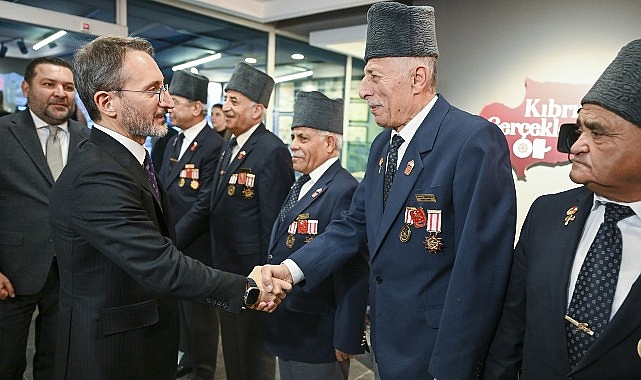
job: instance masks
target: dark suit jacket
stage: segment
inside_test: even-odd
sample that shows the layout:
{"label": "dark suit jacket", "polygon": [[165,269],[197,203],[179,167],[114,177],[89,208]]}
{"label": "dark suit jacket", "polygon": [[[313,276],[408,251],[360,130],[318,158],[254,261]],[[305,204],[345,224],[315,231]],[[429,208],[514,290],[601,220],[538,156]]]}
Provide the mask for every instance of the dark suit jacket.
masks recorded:
{"label": "dark suit jacket", "polygon": [[[641,299],[641,282],[637,279],[624,302],[599,338],[593,344],[582,360],[571,371],[568,359],[566,331],[564,318],[567,309],[569,280],[575,254],[587,219],[593,204],[593,193],[583,186],[557,194],[542,196],[533,203],[525,220],[515,252],[510,284],[503,314],[487,359],[484,379],[517,379],[517,371],[522,368],[523,372],[520,379],[567,379],[584,380],[607,379],[641,379],[641,359],[637,352],[637,345],[641,337],[641,314],[639,310]],[[574,220],[565,225],[566,211],[573,206],[579,206]]]}
{"label": "dark suit jacket", "polygon": [[[172,140],[170,141],[162,159],[163,165],[159,175],[159,179],[166,190],[171,204],[170,213],[170,219],[173,225],[185,214],[189,211],[202,192],[207,192],[213,180],[223,141],[219,134],[206,125],[198,134],[173,169],[170,169],[170,158],[173,153]],[[204,230],[184,247],[182,252],[210,266],[212,265],[211,243],[208,222]],[[198,171],[197,179],[190,179],[194,174],[194,168]],[[192,169],[184,170],[186,165],[193,165]]]}
{"label": "dark suit jacket", "polygon": [[[17,295],[31,295],[39,292],[43,287],[51,266],[54,255],[54,248],[49,223],[49,197],[54,181],[49,168],[30,112],[26,110],[0,118],[0,161],[3,168],[0,172],[0,271],[7,276],[12,283]],[[68,124],[69,142],[68,163],[74,158],[79,143],[89,135],[89,129],[71,119]]]}
{"label": "dark suit jacket", "polygon": [[[372,143],[365,177],[355,192],[349,212],[342,218],[332,223],[325,232],[291,256],[305,274],[305,288],[312,288],[354,255],[358,246],[367,241],[370,258],[370,296],[371,340],[382,379],[469,379],[478,377],[494,330],[499,318],[507,283],[512,254],[516,217],[515,192],[507,144],[502,131],[484,119],[464,112],[451,105],[440,95],[409,144],[395,177],[385,210],[383,204],[384,159],[387,154],[391,130],[385,130]],[[398,236],[403,227],[406,207],[421,207],[425,210],[440,210],[442,217],[441,239],[444,246],[438,253],[430,253],[425,249],[426,228],[412,228],[411,238],[404,244]]]}
{"label": "dark suit jacket", "polygon": [[[366,256],[366,248],[363,243],[361,254],[356,256],[308,293],[299,287],[294,287],[274,313],[264,316],[263,342],[267,350],[283,359],[309,363],[324,363],[336,361],[334,347],[353,355],[364,352],[360,345],[363,332],[368,290],[368,266]],[[285,217],[283,223],[276,222],[273,227],[269,250],[268,263],[279,264],[295,251],[306,244],[305,239],[316,235],[295,234],[294,245],[290,248],[286,245],[289,225],[303,213],[308,220],[316,220],[318,224],[318,233],[321,233],[332,220],[338,218],[342,212],[348,209],[358,182],[336,161],[325,172],[314,185],[293,207]]]}
{"label": "dark suit jacket", "polygon": [[[183,246],[202,231],[203,221],[209,218],[211,230],[213,255],[215,268],[246,275],[257,265],[261,265],[267,263],[267,253],[272,226],[289,191],[294,179],[291,156],[285,144],[261,123],[249,138],[227,168],[223,169],[220,165],[228,161],[222,154],[216,170],[216,178],[211,187],[211,197],[207,199],[202,198],[176,225],[179,247]],[[239,183],[228,184],[233,174],[248,173],[255,175],[255,182],[251,189]]]}
{"label": "dark suit jacket", "polygon": [[180,253],[171,243],[172,229],[162,211],[169,207],[166,194],[161,187],[162,209],[153,196],[149,182],[141,165],[125,147],[108,135],[94,128],[87,142],[81,146],[75,158],[64,170],[52,192],[50,209],[60,273],[60,312],[56,363],[57,379],[174,379],[178,346],[178,318],[176,297],[195,299],[218,306],[227,311],[239,312],[247,280],[243,277],[214,270]]}

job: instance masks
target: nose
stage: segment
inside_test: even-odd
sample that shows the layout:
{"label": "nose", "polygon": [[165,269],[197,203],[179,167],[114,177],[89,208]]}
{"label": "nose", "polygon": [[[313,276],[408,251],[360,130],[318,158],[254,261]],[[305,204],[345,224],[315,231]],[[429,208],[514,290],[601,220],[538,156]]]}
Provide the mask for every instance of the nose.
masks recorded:
{"label": "nose", "polygon": [[367,77],[364,77],[361,81],[359,88],[359,97],[363,99],[366,99],[367,97],[372,95],[371,90],[371,89],[367,80]]}
{"label": "nose", "polygon": [[66,92],[64,88],[63,84],[55,84],[53,88],[54,95],[58,97],[66,97]]}
{"label": "nose", "polygon": [[162,92],[160,97],[161,101],[159,102],[160,106],[168,110],[169,111],[173,109],[175,104],[174,103],[173,99],[170,94],[168,90]]}
{"label": "nose", "polygon": [[589,151],[587,141],[589,133],[581,133],[578,137],[578,138],[570,148],[570,153],[575,156],[579,154],[580,153],[584,153]]}

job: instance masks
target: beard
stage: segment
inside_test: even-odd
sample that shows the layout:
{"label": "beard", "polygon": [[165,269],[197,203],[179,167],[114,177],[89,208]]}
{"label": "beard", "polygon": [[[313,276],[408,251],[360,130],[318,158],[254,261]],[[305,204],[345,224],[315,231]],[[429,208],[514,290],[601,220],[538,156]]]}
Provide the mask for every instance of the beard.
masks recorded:
{"label": "beard", "polygon": [[167,126],[165,122],[159,125],[155,123],[155,120],[159,115],[154,114],[151,118],[143,114],[137,109],[129,105],[129,104],[123,97],[123,119],[122,121],[124,129],[131,135],[136,137],[145,138],[148,136],[155,137],[162,137],[166,135],[167,131]]}

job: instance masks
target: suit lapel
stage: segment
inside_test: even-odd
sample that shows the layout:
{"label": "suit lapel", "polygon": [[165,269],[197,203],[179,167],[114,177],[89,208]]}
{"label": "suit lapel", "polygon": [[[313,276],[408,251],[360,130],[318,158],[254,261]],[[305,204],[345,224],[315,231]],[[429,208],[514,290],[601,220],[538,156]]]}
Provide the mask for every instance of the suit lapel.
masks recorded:
{"label": "suit lapel", "polygon": [[286,233],[289,226],[292,222],[296,220],[297,216],[310,207],[327,189],[335,176],[341,168],[340,161],[337,161],[329,167],[312,187],[292,208],[286,215],[282,223],[275,221],[275,230],[270,245],[270,249],[272,249],[279,239]]}
{"label": "suit lapel", "polygon": [[28,110],[26,110],[21,113],[20,118],[16,118],[16,120],[12,120],[11,124],[9,128],[16,138],[18,143],[34,163],[37,168],[48,181],[53,185],[55,181],[54,180],[46,160],[34,123]]}

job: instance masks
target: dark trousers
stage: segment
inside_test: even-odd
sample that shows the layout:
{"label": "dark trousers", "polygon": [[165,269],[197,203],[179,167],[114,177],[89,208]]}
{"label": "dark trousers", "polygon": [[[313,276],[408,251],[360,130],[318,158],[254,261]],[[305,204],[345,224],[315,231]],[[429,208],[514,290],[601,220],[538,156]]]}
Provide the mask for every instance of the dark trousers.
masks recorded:
{"label": "dark trousers", "polygon": [[275,357],[266,351],[261,342],[261,329],[260,312],[248,309],[236,314],[220,312],[220,319],[223,354],[226,372],[227,380],[275,380]]}
{"label": "dark trousers", "polygon": [[219,336],[219,326],[218,309],[209,305],[192,301],[183,300],[179,302],[180,318],[180,348],[184,354],[181,360],[181,364],[187,368],[192,368],[190,378],[211,380],[214,376],[216,367]]}
{"label": "dark trousers", "polygon": [[26,367],[26,351],[29,331],[34,312],[37,307],[38,313],[35,322],[35,352],[33,360],[33,380],[49,380],[54,378],[54,364],[59,292],[59,281],[58,266],[54,260],[44,287],[37,294],[25,296],[16,295],[13,299],[8,298],[0,303],[0,380],[22,380]]}

